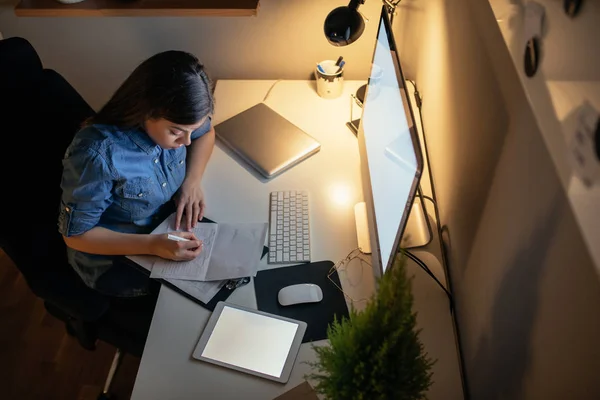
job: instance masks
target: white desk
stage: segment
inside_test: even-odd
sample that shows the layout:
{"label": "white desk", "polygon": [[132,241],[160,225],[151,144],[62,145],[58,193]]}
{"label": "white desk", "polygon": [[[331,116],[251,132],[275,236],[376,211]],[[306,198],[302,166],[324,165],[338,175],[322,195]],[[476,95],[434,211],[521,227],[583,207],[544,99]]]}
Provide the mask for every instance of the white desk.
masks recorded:
{"label": "white desk", "polygon": [[[267,222],[269,193],[274,190],[297,189],[308,190],[310,198],[312,259],[339,261],[357,246],[353,207],[356,202],[362,201],[362,193],[357,139],[345,125],[349,118],[350,96],[364,81],[346,81],[344,94],[336,100],[321,99],[316,94],[313,81],[281,81],[271,90],[266,103],[317,139],[322,145],[320,152],[267,183],[262,182],[228,155],[217,145],[205,173],[204,188],[207,199],[207,217],[219,222]],[[310,369],[302,362],[315,360],[310,344],[303,344],[288,384],[284,385],[191,359],[192,352],[211,313],[163,285],[161,290],[131,399],[271,399],[301,382]],[[426,311],[416,306],[420,320],[429,321],[431,327],[422,336],[428,352],[439,361],[434,368],[434,385],[430,391],[430,398],[459,399],[462,394],[452,323],[444,293],[413,265],[409,270],[416,274],[415,288],[424,287],[423,292],[415,300],[421,299]],[[230,81],[217,81],[214,125],[262,101],[274,81]],[[353,299],[368,297],[374,289],[373,272],[357,263],[349,265],[348,274],[340,273],[341,284]],[[256,308],[253,283],[234,291],[227,301]],[[422,255],[426,262],[435,264],[435,256]],[[432,269],[443,274],[440,266],[429,265]],[[264,259],[259,269],[270,268]],[[355,305],[361,309],[362,302]]]}

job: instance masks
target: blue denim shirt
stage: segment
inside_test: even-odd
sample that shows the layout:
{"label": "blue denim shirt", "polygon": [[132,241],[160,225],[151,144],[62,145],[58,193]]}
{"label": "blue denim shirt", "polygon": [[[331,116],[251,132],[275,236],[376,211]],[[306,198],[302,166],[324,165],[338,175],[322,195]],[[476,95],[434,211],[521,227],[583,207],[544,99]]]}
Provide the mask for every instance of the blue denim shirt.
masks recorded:
{"label": "blue denim shirt", "polygon": [[[63,160],[62,193],[58,224],[59,232],[66,237],[79,235],[97,226],[120,232],[131,233],[149,233],[167,216],[162,212],[183,181],[186,174],[186,147],[163,150],[142,129],[131,129],[123,130],[114,126],[102,125],[92,125],[79,130],[66,152]],[[131,274],[133,271],[110,271],[113,266],[124,269],[125,265],[116,265],[114,256],[93,255],[68,248],[69,262],[88,286],[112,295],[131,296],[143,294],[145,289],[133,283],[127,284],[131,279],[123,275]],[[208,132],[212,126],[209,120],[192,134],[192,139],[196,139]]]}

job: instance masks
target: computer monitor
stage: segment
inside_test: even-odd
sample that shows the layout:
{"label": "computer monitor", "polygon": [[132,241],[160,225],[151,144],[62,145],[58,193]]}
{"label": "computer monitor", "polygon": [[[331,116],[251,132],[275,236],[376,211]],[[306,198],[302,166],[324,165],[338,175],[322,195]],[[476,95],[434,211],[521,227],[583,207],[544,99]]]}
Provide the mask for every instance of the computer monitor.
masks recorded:
{"label": "computer monitor", "polygon": [[358,133],[361,162],[361,171],[373,265],[377,276],[386,272],[393,262],[406,226],[415,198],[423,169],[423,160],[414,118],[410,102],[408,98],[403,75],[387,11],[383,5],[382,9],[370,74],[367,86]]}

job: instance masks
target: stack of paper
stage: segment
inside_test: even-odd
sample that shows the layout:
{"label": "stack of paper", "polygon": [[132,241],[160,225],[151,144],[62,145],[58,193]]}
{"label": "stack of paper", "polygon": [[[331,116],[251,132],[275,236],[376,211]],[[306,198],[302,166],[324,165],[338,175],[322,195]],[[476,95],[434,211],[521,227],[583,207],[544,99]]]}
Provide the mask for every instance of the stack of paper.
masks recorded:
{"label": "stack of paper", "polygon": [[[203,248],[201,254],[192,261],[173,261],[153,256],[129,256],[128,258],[150,271],[150,277],[164,279],[171,283],[175,286],[203,302],[208,303],[218,292],[222,286],[227,280],[256,275],[266,237],[268,225],[264,223],[240,223],[236,224],[224,223],[199,223],[191,230],[197,238],[203,242]],[[156,234],[176,232],[175,225],[175,212],[158,226],[152,233]]]}

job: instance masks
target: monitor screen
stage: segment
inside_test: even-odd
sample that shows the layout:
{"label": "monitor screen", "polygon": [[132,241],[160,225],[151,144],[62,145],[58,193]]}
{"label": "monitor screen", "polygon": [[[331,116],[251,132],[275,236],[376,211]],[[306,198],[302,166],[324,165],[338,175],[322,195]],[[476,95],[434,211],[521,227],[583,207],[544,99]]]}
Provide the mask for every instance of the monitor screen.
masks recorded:
{"label": "monitor screen", "polygon": [[405,91],[405,84],[388,17],[383,6],[373,58],[364,101],[359,132],[364,193],[371,234],[372,253],[383,274],[393,260],[406,224],[416,192],[423,166],[421,151],[410,104]]}

